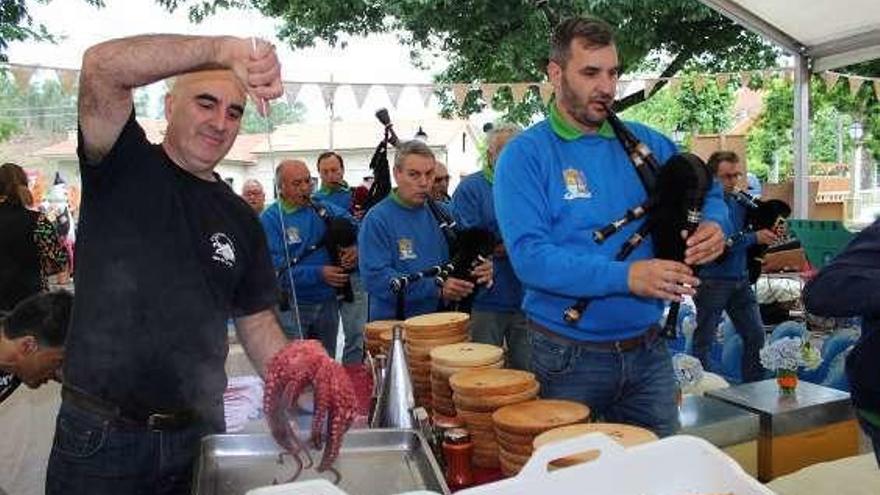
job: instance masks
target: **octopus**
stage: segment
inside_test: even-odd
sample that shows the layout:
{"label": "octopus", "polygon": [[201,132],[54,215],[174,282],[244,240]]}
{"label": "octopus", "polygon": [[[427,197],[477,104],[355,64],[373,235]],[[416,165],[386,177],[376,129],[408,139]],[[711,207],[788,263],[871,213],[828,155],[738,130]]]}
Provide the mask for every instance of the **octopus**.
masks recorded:
{"label": "octopus", "polygon": [[296,466],[294,476],[286,482],[291,482],[298,478],[302,470],[311,468],[314,464],[309,451],[309,445],[303,440],[289,414],[297,399],[310,384],[315,390],[314,415],[311,430],[310,444],[316,449],[324,448],[321,460],[317,467],[318,472],[330,471],[336,478],[337,484],[340,478],[339,474],[332,466],[339,454],[344,434],[351,425],[357,413],[357,400],[350,378],[342,366],[331,359],[318,340],[299,340],[289,344],[271,358],[267,365],[264,396],[264,409],[272,436],[284,451],[279,457],[279,463],[283,463],[283,455],[290,455]]}

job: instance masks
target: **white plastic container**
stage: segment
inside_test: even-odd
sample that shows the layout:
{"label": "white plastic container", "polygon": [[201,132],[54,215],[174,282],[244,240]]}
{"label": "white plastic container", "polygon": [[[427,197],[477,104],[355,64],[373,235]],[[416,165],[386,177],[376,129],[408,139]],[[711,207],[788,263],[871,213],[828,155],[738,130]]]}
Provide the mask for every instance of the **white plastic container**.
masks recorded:
{"label": "white plastic container", "polygon": [[[710,443],[697,437],[679,435],[625,449],[603,433],[593,433],[544,446],[537,450],[518,475],[508,479],[458,492],[456,495],[530,495],[543,493],[557,495],[573,494],[584,495],[712,495],[718,494],[747,495],[773,495],[773,492],[745,473],[739,465]],[[591,462],[549,471],[548,466],[553,460],[589,450],[599,450],[599,458]]]}

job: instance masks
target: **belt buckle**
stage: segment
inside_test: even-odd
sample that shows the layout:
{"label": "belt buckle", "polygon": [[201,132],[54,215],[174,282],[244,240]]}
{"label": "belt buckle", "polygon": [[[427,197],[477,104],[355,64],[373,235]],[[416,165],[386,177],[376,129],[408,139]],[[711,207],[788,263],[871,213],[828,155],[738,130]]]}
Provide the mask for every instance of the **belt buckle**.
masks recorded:
{"label": "belt buckle", "polygon": [[175,419],[175,415],[171,414],[157,413],[153,413],[148,416],[147,421],[147,426],[150,430],[159,431],[163,430],[168,429],[168,423],[172,423]]}

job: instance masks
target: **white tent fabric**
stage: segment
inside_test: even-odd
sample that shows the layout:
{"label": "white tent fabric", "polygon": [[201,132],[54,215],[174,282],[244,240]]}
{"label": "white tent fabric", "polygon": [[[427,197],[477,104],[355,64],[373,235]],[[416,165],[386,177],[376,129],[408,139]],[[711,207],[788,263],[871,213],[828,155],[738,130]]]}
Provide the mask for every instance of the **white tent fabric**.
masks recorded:
{"label": "white tent fabric", "polygon": [[794,217],[806,219],[808,208],[807,190],[809,122],[809,71],[820,72],[859,62],[880,58],[880,11],[875,0],[818,0],[802,1],[780,0],[699,0],[706,5],[782,47],[795,57],[795,125],[794,129],[795,191]]}

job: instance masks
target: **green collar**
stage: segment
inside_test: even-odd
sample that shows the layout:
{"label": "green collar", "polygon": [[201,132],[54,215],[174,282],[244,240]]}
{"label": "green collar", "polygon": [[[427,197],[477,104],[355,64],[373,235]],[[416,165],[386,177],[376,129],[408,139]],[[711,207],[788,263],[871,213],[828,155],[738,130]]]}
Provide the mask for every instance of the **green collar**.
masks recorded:
{"label": "green collar", "polygon": [[[580,138],[586,135],[583,131],[565,119],[565,118],[559,110],[555,98],[549,102],[549,115],[548,119],[552,129],[560,138],[566,141],[572,141]],[[601,137],[612,139],[616,136],[607,120],[599,127],[595,134]]]}
{"label": "green collar", "polygon": [[332,188],[323,185],[319,188],[318,193],[328,195],[337,192],[341,191],[345,192],[349,190],[348,184],[344,180],[338,187]]}
{"label": "green collar", "polygon": [[278,202],[279,206],[284,214],[290,214],[295,212],[301,208],[298,206],[291,204],[281,197],[279,197]]}
{"label": "green collar", "polygon": [[871,424],[875,426],[880,427],[880,413],[866,410],[861,408],[857,411],[863,418]]}
{"label": "green collar", "polygon": [[398,192],[398,188],[394,187],[391,192],[390,196],[393,201],[402,207],[408,209],[412,210],[417,208],[418,206],[410,204],[406,202],[399,196]]}

